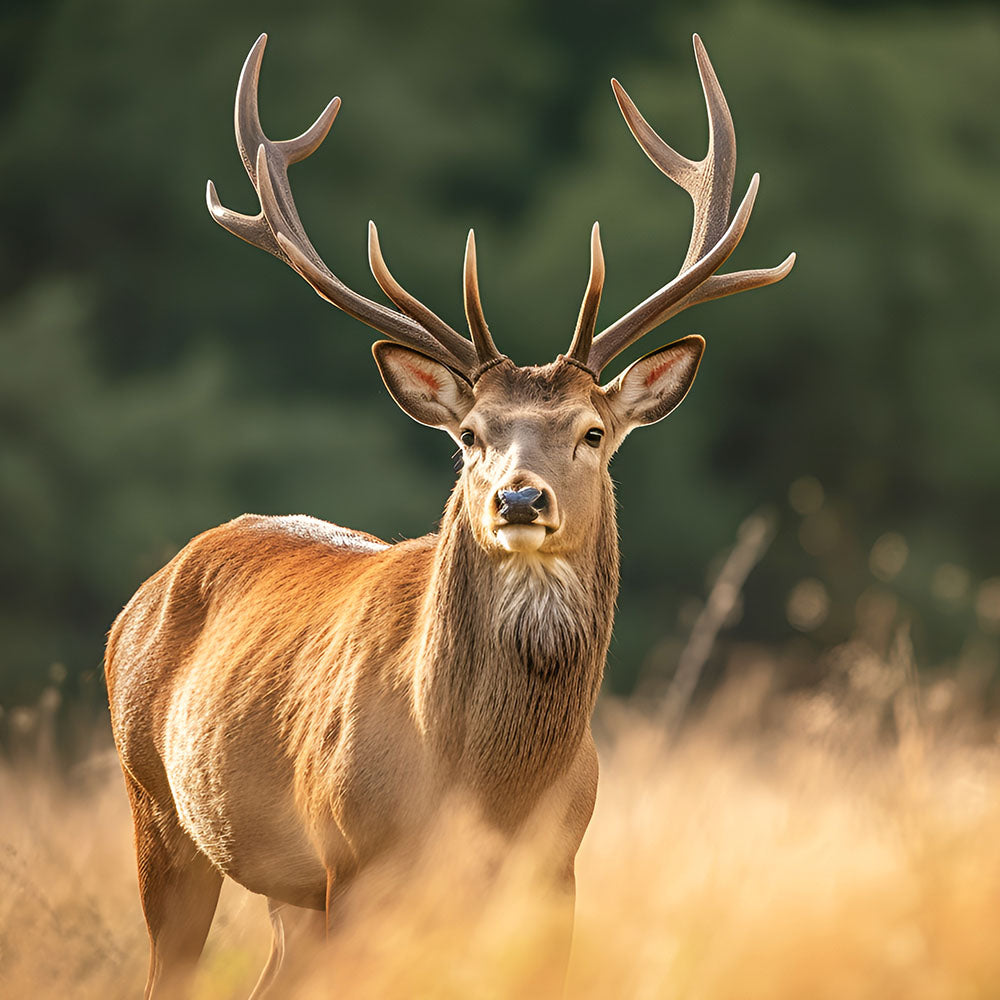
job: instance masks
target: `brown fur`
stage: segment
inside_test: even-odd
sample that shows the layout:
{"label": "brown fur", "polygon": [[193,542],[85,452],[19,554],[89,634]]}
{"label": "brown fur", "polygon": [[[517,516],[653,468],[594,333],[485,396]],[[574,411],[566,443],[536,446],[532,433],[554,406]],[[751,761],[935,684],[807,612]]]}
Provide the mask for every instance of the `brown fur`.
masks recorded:
{"label": "brown fur", "polygon": [[[484,821],[510,839],[544,816],[555,879],[572,895],[573,859],[592,813],[597,785],[597,759],[589,723],[601,681],[619,580],[614,497],[606,463],[635,420],[631,395],[626,409],[615,403],[618,385],[602,389],[580,368],[559,362],[542,369],[519,369],[507,362],[486,373],[474,389],[441,390],[459,411],[443,419],[476,425],[481,446],[470,450],[437,534],[393,544],[308,518],[242,517],[200,535],[139,589],[112,627],[105,660],[114,732],[133,805],[141,895],[153,945],[148,997],[182,987],[205,939],[223,873],[271,900],[277,939],[265,979],[280,966],[280,904],[326,910],[328,922],[352,879],[378,859],[418,850],[443,806],[455,800],[472,803]],[[551,495],[546,541],[537,553],[505,552],[491,531],[498,485],[536,483]],[[403,407],[418,417],[428,400],[411,396],[405,379],[394,390]],[[599,450],[583,443],[581,435],[596,422],[608,431]],[[453,376],[438,366],[427,370],[443,383]]]}

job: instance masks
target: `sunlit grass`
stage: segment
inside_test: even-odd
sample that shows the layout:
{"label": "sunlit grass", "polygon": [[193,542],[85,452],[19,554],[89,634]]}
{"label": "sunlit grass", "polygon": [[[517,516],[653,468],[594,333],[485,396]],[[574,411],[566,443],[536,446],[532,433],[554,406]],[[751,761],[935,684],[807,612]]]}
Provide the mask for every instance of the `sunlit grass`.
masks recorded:
{"label": "sunlit grass", "polygon": [[[577,921],[567,995],[580,998],[910,998],[993,997],[1000,989],[1000,751],[996,725],[964,704],[960,688],[950,678],[918,691],[905,658],[905,644],[885,663],[855,644],[838,650],[825,686],[805,693],[780,693],[766,659],[727,682],[676,739],[668,740],[656,707],[606,701],[598,714],[603,771],[596,814],[578,859]],[[0,995],[39,997],[135,997],[144,981],[148,947],[137,899],[127,804],[113,755],[96,756],[61,781],[24,761],[0,766]],[[440,866],[415,866],[405,892],[374,885],[327,954],[313,956],[296,996],[352,998],[544,996],[542,974],[555,920],[554,911],[530,893],[531,865],[509,862],[499,888],[486,897],[451,847]],[[199,998],[247,996],[266,958],[270,934],[263,901],[227,884],[202,964]],[[479,849],[470,831],[461,843]]]}

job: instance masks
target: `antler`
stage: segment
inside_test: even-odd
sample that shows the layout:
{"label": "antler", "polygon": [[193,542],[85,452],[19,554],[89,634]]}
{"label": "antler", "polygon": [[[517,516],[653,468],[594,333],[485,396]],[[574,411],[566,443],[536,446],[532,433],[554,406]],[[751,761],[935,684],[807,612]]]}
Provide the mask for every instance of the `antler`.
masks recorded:
{"label": "antler", "polygon": [[693,43],[708,114],[710,143],[705,158],[696,162],[679,155],[648,124],[619,83],[612,79],[615,96],[633,136],[659,170],[689,193],[695,206],[691,240],[679,275],[591,340],[603,278],[603,260],[596,228],[593,235],[591,277],[569,355],[598,373],[615,357],[649,331],[686,308],[702,302],[775,283],[787,275],[795,262],[794,252],[775,268],[742,271],[723,275],[715,274],[738,244],[749,220],[760,179],[756,173],[732,221],[729,216],[735,170],[735,133],[726,100],[699,36],[694,34]]}
{"label": "antler", "polygon": [[299,217],[287,178],[288,167],[312,154],[327,136],[341,104],[339,97],[333,98],[312,126],[296,139],[272,142],[263,133],[258,114],[257,92],[260,68],[267,37],[262,33],[248,54],[239,79],[235,108],[236,141],[245,167],[259,199],[261,211],[253,217],[226,209],[219,201],[213,182],[208,181],[206,199],[213,218],[231,233],[281,259],[299,273],[322,298],[394,340],[441,361],[467,378],[493,355],[482,357],[474,345],[403,289],[391,275],[382,256],[374,223],[369,224],[369,262],[376,281],[401,312],[396,312],[353,291],[330,271],[310,242]]}

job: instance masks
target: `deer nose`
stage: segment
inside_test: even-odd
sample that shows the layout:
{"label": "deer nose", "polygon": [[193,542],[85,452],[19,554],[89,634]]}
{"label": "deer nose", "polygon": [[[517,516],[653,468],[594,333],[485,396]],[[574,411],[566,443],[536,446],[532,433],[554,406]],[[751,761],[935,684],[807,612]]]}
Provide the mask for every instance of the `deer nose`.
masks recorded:
{"label": "deer nose", "polygon": [[499,516],[509,524],[526,524],[534,522],[540,514],[546,510],[549,505],[547,495],[541,490],[530,486],[517,490],[499,490],[496,497]]}

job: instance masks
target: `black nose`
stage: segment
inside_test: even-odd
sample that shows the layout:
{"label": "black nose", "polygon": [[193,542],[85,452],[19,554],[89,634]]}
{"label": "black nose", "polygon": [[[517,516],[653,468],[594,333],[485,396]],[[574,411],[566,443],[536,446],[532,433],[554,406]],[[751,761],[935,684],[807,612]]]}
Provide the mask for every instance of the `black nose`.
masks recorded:
{"label": "black nose", "polygon": [[499,515],[511,524],[530,523],[537,519],[538,514],[547,507],[547,501],[543,492],[533,487],[527,487],[516,491],[500,490],[497,495]]}

